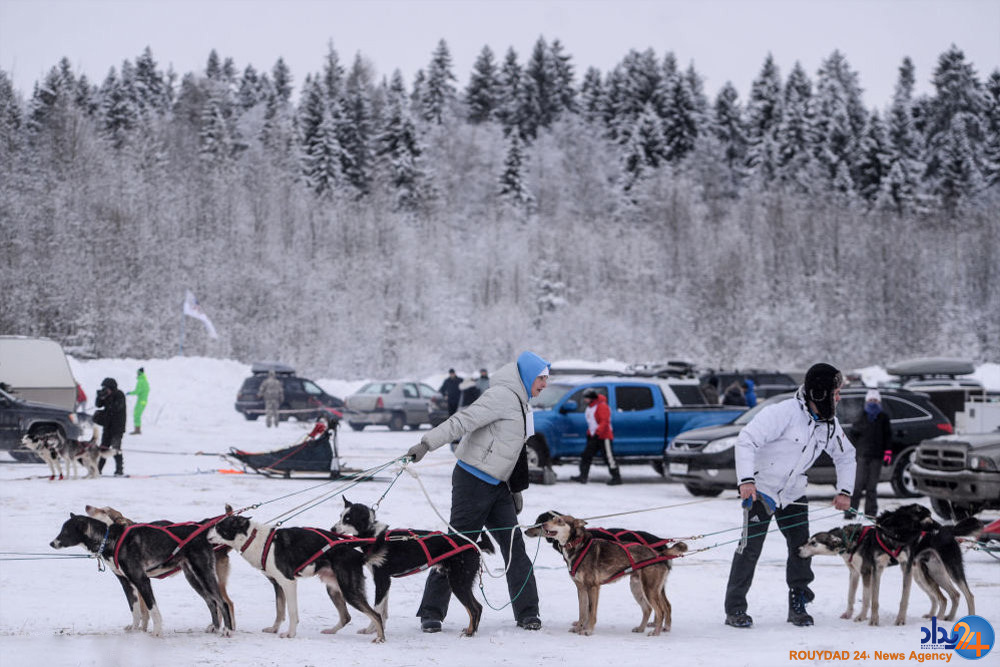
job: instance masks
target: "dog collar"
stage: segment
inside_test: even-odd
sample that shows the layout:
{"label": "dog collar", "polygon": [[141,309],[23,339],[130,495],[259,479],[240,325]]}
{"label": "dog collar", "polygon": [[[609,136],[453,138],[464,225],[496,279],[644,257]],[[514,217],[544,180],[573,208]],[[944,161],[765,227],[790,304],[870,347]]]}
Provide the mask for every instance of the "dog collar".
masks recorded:
{"label": "dog collar", "polygon": [[257,534],[257,529],[255,528],[251,531],[250,535],[244,544],[240,549],[240,554],[244,553],[251,543],[255,538]]}

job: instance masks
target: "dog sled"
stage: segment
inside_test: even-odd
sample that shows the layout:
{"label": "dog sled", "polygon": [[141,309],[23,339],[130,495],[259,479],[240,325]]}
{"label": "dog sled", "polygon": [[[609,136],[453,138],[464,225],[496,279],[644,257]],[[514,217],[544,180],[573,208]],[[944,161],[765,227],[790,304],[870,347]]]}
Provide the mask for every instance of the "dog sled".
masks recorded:
{"label": "dog sled", "polygon": [[327,423],[324,418],[320,418],[310,433],[291,446],[266,452],[250,452],[234,447],[230,449],[228,456],[257,473],[270,477],[289,478],[293,476],[319,477],[333,479],[338,479],[352,472],[343,468],[340,464],[337,442],[338,422]]}

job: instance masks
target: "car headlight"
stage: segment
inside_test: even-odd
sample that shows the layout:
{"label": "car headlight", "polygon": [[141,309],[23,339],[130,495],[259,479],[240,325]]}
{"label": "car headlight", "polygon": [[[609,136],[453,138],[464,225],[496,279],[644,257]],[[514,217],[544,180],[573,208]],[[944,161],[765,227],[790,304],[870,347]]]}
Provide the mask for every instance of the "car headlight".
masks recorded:
{"label": "car headlight", "polygon": [[709,442],[702,451],[705,453],[716,453],[725,451],[729,449],[733,448],[739,436],[732,436],[719,439]]}
{"label": "car headlight", "polygon": [[997,465],[993,460],[985,456],[974,455],[969,458],[969,467],[973,470],[997,471]]}
{"label": "car headlight", "polygon": [[78,424],[79,423],[76,415],[77,414],[71,413],[67,415],[70,422],[74,424]]}

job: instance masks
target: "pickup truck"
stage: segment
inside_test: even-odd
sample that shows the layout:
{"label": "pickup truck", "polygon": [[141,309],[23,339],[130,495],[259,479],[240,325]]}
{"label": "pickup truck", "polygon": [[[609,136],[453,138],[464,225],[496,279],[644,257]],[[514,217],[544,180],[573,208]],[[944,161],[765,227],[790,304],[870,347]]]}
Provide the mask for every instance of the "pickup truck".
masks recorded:
{"label": "pickup truck", "polygon": [[533,478],[549,485],[555,481],[552,465],[578,461],[586,443],[586,431],[584,391],[591,388],[607,397],[612,417],[615,458],[621,464],[649,463],[662,475],[664,453],[670,441],[680,433],[689,429],[731,422],[747,408],[705,404],[697,380],[594,376],[575,377],[559,375],[551,379],[546,389],[532,401],[535,434],[528,442],[528,459]]}
{"label": "pickup truck", "polygon": [[945,520],[959,520],[976,514],[985,509],[1000,509],[1000,430],[989,433],[943,436],[924,441],[918,446],[911,471],[912,477],[917,489],[929,496],[932,509]]}

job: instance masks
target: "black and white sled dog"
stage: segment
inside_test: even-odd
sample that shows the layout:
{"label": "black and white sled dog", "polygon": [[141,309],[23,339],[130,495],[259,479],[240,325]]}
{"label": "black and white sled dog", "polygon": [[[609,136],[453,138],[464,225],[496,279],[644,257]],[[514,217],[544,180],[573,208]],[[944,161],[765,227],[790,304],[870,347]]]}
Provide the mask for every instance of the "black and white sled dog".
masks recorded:
{"label": "black and white sled dog", "polygon": [[905,624],[911,584],[914,578],[932,601],[931,616],[936,611],[944,611],[945,604],[941,589],[946,590],[957,608],[957,593],[952,581],[965,593],[970,609],[974,611],[974,599],[966,583],[961,551],[955,537],[975,534],[982,525],[976,519],[964,521],[955,526],[942,526],[933,520],[927,508],[916,503],[881,513],[873,526],[853,524],[814,534],[799,550],[800,557],[819,555],[840,555],[850,570],[847,607],[841,618],[852,618],[858,582],[862,582],[862,609],[854,619],[859,622],[868,620],[870,625],[879,625],[879,596],[881,575],[886,568],[898,564],[902,567],[903,582],[899,610],[894,622],[897,626]]}
{"label": "black and white sled dog", "polygon": [[[220,595],[228,609],[233,628],[235,631],[235,609],[234,604],[227,592],[227,586],[230,569],[229,547],[222,545],[214,546],[216,576],[218,581]],[[109,526],[115,524],[126,526],[134,525],[136,522],[126,517],[119,511],[111,507],[95,507],[88,504],[85,508],[87,515]],[[149,611],[141,597],[138,599],[141,617],[141,629],[145,632],[148,626]],[[153,577],[162,579],[173,575],[182,569],[176,567],[161,573],[146,573]],[[153,525],[169,525],[173,522],[165,521],[153,522]],[[233,509],[228,503],[225,507],[227,514],[231,514]],[[210,625],[206,631],[212,631],[214,625]]]}
{"label": "black and white sled dog", "polygon": [[205,600],[212,618],[211,630],[228,637],[232,631],[232,619],[220,593],[216,575],[215,554],[206,538],[207,524],[217,519],[207,519],[201,522],[136,524],[108,523],[97,519],[71,513],[58,535],[49,545],[55,549],[79,545],[106,561],[120,582],[132,613],[133,621],[125,631],[145,629],[142,617],[143,613],[139,600],[144,604],[153,621],[153,636],[162,636],[162,618],[152,591],[150,576],[158,576],[180,567],[194,590]]}
{"label": "black and white sled dog", "polygon": [[287,631],[281,633],[280,637],[294,637],[299,620],[297,601],[297,578],[318,576],[323,583],[340,616],[338,625],[321,631],[325,634],[334,634],[351,620],[344,601],[370,617],[376,635],[375,643],[385,642],[384,629],[382,619],[366,600],[363,568],[365,564],[365,556],[355,548],[357,543],[342,540],[341,536],[318,528],[302,527],[275,528],[259,524],[244,516],[230,515],[208,530],[208,540],[215,544],[224,544],[237,550],[251,565],[260,570],[271,583],[275,593],[276,617],[272,626],[263,629],[264,632],[276,633],[284,620],[287,603],[289,623]]}
{"label": "black and white sled dog", "polygon": [[[371,569],[375,585],[375,607],[384,622],[388,616],[388,595],[392,577],[406,576],[434,567],[438,568],[447,576],[452,592],[469,613],[469,624],[462,632],[462,636],[473,636],[477,630],[482,614],[482,606],[475,598],[473,590],[480,563],[479,552],[473,542],[460,536],[450,536],[443,533],[423,530],[401,529],[389,530],[387,525],[377,521],[374,510],[363,504],[350,502],[344,497],[345,508],[339,520],[332,529],[336,533],[366,539],[367,563]],[[477,547],[488,553],[494,553],[493,545],[485,534],[481,534]],[[373,627],[361,631],[371,633]]]}
{"label": "black and white sled dog", "polygon": [[88,441],[67,440],[58,430],[34,435],[27,434],[22,437],[22,445],[34,452],[49,465],[51,474],[49,479],[64,479],[62,463],[65,462],[65,477],[78,477],[78,465],[83,467],[87,472],[85,478],[95,478],[99,476],[99,463],[102,458],[110,458],[117,454],[116,450],[102,449],[97,445],[98,432],[95,427],[94,436]]}

